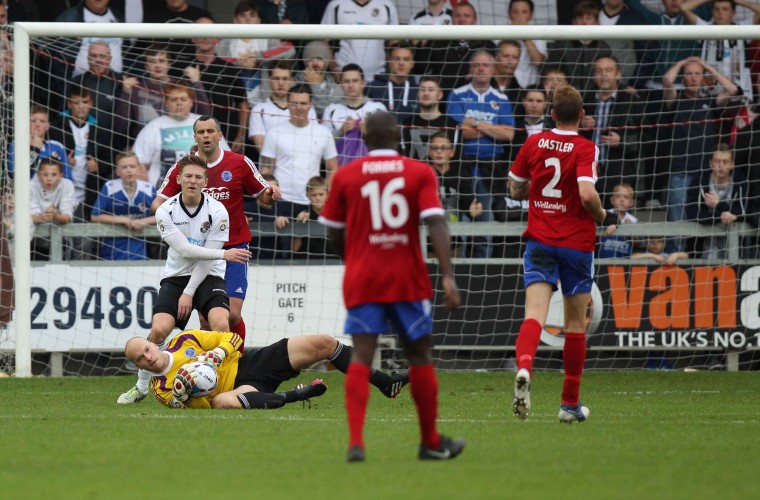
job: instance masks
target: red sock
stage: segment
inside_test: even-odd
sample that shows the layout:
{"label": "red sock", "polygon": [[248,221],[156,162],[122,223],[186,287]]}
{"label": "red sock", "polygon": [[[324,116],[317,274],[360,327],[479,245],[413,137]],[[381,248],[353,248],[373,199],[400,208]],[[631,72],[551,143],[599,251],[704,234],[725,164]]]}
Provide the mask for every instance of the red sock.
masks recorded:
{"label": "red sock", "polygon": [[581,377],[586,356],[586,345],[585,332],[574,333],[566,332],[563,354],[563,358],[565,375],[562,394],[562,404],[576,406],[579,401],[579,392]]}
{"label": "red sock", "polygon": [[532,367],[534,358],[540,341],[540,337],[542,330],[541,324],[533,318],[529,318],[524,320],[521,326],[516,344],[516,356],[518,365],[518,369],[526,369],[532,373]]}
{"label": "red sock", "polygon": [[243,342],[238,350],[242,354],[244,354],[244,342],[246,334],[246,327],[242,317],[241,317],[238,323],[234,324],[230,324],[230,328],[231,332],[235,333],[242,338]]}
{"label": "red sock", "polygon": [[439,445],[440,437],[436,429],[436,422],[438,411],[438,380],[433,367],[431,364],[424,365],[412,366],[409,371],[410,387],[411,394],[415,402],[417,410],[421,434],[421,440],[424,445],[430,448],[437,449]]}
{"label": "red sock", "polygon": [[349,366],[346,376],[345,387],[345,401],[350,438],[349,445],[349,449],[355,445],[359,445],[364,448],[363,435],[363,431],[370,394],[369,380],[371,372],[371,367],[353,361]]}

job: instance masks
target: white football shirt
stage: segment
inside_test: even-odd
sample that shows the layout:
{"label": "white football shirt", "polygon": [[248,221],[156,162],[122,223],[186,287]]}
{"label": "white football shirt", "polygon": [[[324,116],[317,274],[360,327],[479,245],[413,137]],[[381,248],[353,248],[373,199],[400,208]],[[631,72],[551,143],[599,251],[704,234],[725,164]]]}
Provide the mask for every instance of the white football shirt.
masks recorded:
{"label": "white football shirt", "polygon": [[[170,198],[160,206],[156,213],[156,225],[163,239],[174,233],[179,232],[184,235],[190,244],[204,247],[207,241],[221,241],[226,243],[229,239],[230,226],[228,212],[222,203],[204,194],[200,205],[192,211],[182,203],[181,193]],[[191,274],[198,260],[186,259],[170,246],[164,271],[163,277],[187,276]],[[208,274],[224,278],[226,269],[226,261],[220,260],[215,262]]]}
{"label": "white football shirt", "polygon": [[261,156],[275,159],[276,165],[274,172],[282,192],[282,199],[294,203],[308,205],[309,201],[306,192],[306,187],[310,178],[320,174],[320,161],[337,157],[335,141],[331,133],[324,127],[314,122],[310,122],[306,127],[297,127],[288,121],[274,128],[266,137],[262,151]]}

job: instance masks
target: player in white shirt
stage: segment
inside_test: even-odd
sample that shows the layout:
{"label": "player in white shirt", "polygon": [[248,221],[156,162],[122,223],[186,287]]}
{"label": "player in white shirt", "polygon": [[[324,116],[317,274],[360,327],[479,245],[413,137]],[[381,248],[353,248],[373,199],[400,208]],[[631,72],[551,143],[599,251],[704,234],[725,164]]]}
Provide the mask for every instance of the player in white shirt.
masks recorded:
{"label": "player in white shirt", "polygon": [[[179,159],[187,155],[195,144],[193,124],[201,116],[190,112],[193,106],[193,90],[189,87],[175,83],[164,85],[166,115],[154,119],[147,123],[136,138],[133,149],[139,160],[146,170],[148,183],[157,188],[168,171]],[[220,149],[231,150],[229,145],[223,138],[220,144]]]}
{"label": "player in white shirt", "polygon": [[[394,2],[390,0],[333,0],[327,5],[320,24],[327,25],[331,24],[348,25],[399,25],[397,10]],[[340,41],[340,48],[334,57],[339,68],[351,63],[361,65],[368,81],[372,81],[375,75],[383,72],[386,60],[383,40],[352,40],[344,39]]]}
{"label": "player in white shirt", "polygon": [[[227,211],[222,203],[202,192],[207,183],[208,169],[206,161],[199,156],[187,155],[178,164],[178,178],[182,191],[162,204],[156,212],[156,223],[162,238],[169,246],[168,255],[158,296],[153,309],[152,325],[148,340],[161,345],[175,326],[183,330],[194,308],[207,319],[213,331],[229,331],[229,299],[225,290],[224,272],[227,262],[247,263],[252,254],[246,249],[236,248],[224,250],[222,245],[229,240],[230,223]],[[147,386],[151,373],[144,370],[139,370],[137,387],[144,385],[143,392],[147,394]],[[133,397],[129,398],[130,391],[120,396],[117,402],[123,404],[135,402]]]}
{"label": "player in white shirt", "polygon": [[306,187],[310,178],[320,175],[320,162],[325,159],[328,180],[337,167],[337,152],[334,139],[329,130],[310,119],[308,115],[313,111],[311,90],[309,84],[299,84],[291,88],[288,97],[288,105],[290,112],[290,120],[279,125],[266,137],[261,155],[262,159],[262,174],[273,173],[277,179],[282,192],[282,201],[302,206],[293,215],[308,209],[309,202],[306,191]]}

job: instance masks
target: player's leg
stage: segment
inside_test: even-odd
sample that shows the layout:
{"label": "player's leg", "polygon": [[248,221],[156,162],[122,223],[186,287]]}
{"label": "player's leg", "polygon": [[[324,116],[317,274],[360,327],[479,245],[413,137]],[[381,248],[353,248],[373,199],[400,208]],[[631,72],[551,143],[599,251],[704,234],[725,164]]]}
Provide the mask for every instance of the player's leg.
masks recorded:
{"label": "player's leg", "polygon": [[[229,319],[229,330],[237,334],[244,340],[246,335],[246,327],[242,315],[242,309],[248,286],[248,265],[237,263],[227,263],[225,275],[226,290],[230,300],[229,305],[230,314]],[[247,244],[235,246],[237,248],[248,248]],[[244,351],[244,342],[240,349],[241,355]]]}
{"label": "player's leg", "polygon": [[223,307],[215,307],[208,311],[208,319],[209,327],[211,331],[227,332],[230,331],[230,311]]}
{"label": "player's leg", "polygon": [[564,254],[562,264],[561,279],[564,296],[563,300],[564,310],[565,338],[563,353],[563,358],[565,375],[563,384],[561,409],[559,415],[561,422],[584,421],[589,410],[580,404],[579,393],[583,368],[586,356],[586,341],[585,337],[586,323],[586,313],[589,305],[591,289],[593,285],[593,254],[589,252],[581,252],[573,250],[563,250]]}
{"label": "player's leg", "polygon": [[[117,403],[122,404],[128,404],[140,402],[147,396],[150,381],[152,374],[146,370],[138,369],[137,382],[133,387],[118,397]],[[148,339],[155,343],[162,349],[167,336],[175,326],[175,320],[173,316],[165,313],[156,313],[153,317],[151,330]]]}
{"label": "player's leg", "polygon": [[249,385],[243,385],[232,390],[218,395],[212,401],[212,408],[217,409],[275,409],[289,403],[303,401],[323,395],[328,388],[320,379],[316,379],[310,384],[302,386],[290,391],[280,392],[261,392]]}
{"label": "player's leg", "polygon": [[225,283],[223,278],[216,276],[207,276],[199,286],[193,298],[193,306],[198,312],[200,317],[205,318],[208,324],[207,328],[213,331],[219,331],[223,332],[230,331],[229,318],[230,300],[225,290]]}
{"label": "player's leg", "polygon": [[438,402],[439,385],[430,354],[429,344],[432,331],[432,308],[429,300],[394,304],[391,306],[394,330],[405,338],[405,349],[409,363],[410,391],[416,407],[420,429],[421,442],[418,455],[419,459],[447,459],[456,457],[464,449],[465,441],[461,439],[453,439],[440,435],[437,430]]}
{"label": "player's leg", "polygon": [[564,297],[565,326],[565,339],[563,351],[563,359],[565,375],[562,392],[562,402],[560,412],[560,420],[564,422],[583,421],[589,414],[588,409],[580,404],[579,396],[582,374],[586,356],[586,346],[585,329],[586,311],[589,303],[590,293],[581,293]]}
{"label": "player's leg", "polygon": [[559,264],[556,258],[553,247],[541,244],[529,239],[526,244],[526,250],[524,260],[526,296],[525,307],[525,317],[521,325],[516,343],[516,356],[518,368],[513,387],[512,410],[518,418],[525,419],[529,416],[531,407],[530,394],[533,362],[540,340],[541,333],[548,313],[551,297],[556,289],[556,283],[559,277]]}
{"label": "player's leg", "polygon": [[364,461],[364,451],[363,430],[366,418],[367,405],[370,397],[369,382],[372,370],[371,366],[377,343],[377,335],[387,332],[389,328],[386,320],[385,309],[382,304],[365,304],[347,309],[345,328],[345,333],[352,335],[353,345],[353,350],[350,363],[346,374],[345,389],[345,401],[349,433],[349,444],[347,456],[347,462]]}
{"label": "player's leg", "polygon": [[[320,361],[327,360],[331,362],[335,368],[345,374],[347,373],[351,362],[353,349],[346,345],[327,335],[313,335],[290,338],[288,344],[288,354],[293,369],[300,370],[307,368]],[[370,383],[379,389],[386,397],[395,398],[408,382],[408,372],[404,371],[397,373],[389,374],[373,368],[370,375]]]}

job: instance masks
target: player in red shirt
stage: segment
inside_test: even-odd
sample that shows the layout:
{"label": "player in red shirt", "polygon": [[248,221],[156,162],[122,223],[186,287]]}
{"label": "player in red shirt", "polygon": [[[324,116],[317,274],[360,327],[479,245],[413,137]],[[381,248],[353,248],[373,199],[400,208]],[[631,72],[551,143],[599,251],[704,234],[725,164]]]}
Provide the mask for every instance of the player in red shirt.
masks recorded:
{"label": "player in red shirt", "polygon": [[512,199],[529,199],[528,225],[525,233],[524,279],[526,290],[525,318],[521,326],[516,345],[518,368],[514,386],[513,411],[518,418],[526,419],[530,412],[530,387],[533,361],[548,312],[551,298],[560,281],[564,300],[565,338],[563,357],[565,374],[559,418],[561,422],[584,421],[590,411],[579,402],[579,387],[586,354],[585,333],[585,315],[593,282],[593,255],[596,239],[596,222],[604,222],[607,216],[595,187],[599,151],[594,143],[578,135],[579,124],[583,116],[583,101],[578,91],[568,85],[555,90],[551,114],[558,125],[555,129],[528,137],[509,172],[509,188]]}
{"label": "player in red shirt", "polygon": [[410,366],[409,375],[412,396],[416,404],[421,432],[420,459],[447,459],[456,457],[465,447],[464,440],[440,436],[436,430],[438,383],[429,350],[429,336],[432,332],[431,283],[421,250],[419,235],[420,219],[426,222],[442,276],[445,308],[454,309],[459,305],[460,297],[451,269],[449,235],[438,193],[437,179],[431,166],[397,154],[399,131],[394,118],[386,112],[378,112],[367,118],[365,139],[370,151],[369,155],[345,165],[333,177],[330,193],[319,220],[327,226],[334,250],[345,258],[344,299],[347,308],[346,333],[352,335],[354,349],[345,384],[347,413],[350,435],[347,462],[364,461],[363,429],[369,397],[369,377],[378,335],[393,330],[403,338]]}

